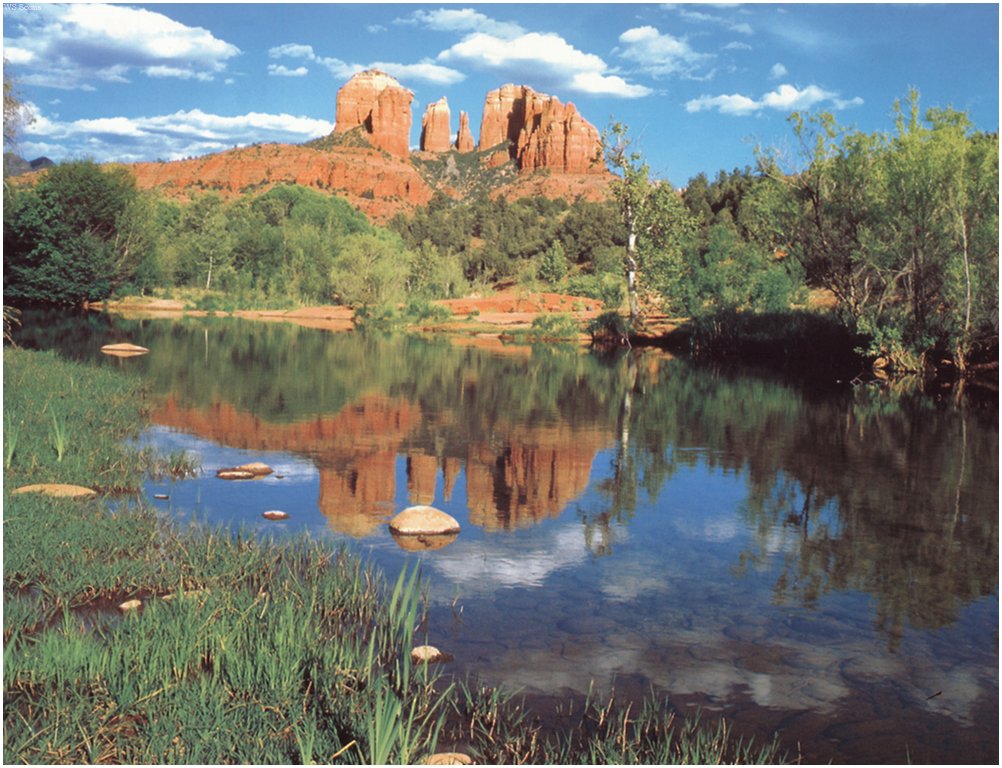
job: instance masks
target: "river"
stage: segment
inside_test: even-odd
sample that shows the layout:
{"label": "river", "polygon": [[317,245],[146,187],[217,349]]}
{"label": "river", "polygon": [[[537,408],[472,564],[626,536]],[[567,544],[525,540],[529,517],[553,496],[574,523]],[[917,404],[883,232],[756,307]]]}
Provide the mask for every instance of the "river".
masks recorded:
{"label": "river", "polygon": [[[167,451],[186,451],[202,464],[198,478],[147,484],[148,500],[183,524],[224,526],[280,536],[303,532],[351,548],[393,575],[404,565],[420,561],[430,601],[427,641],[454,656],[449,670],[553,703],[595,690],[640,698],[655,689],[683,712],[726,717],[738,732],[766,739],[778,731],[782,746],[811,763],[998,763],[998,642],[999,444],[997,403],[929,397],[884,386],[800,383],[765,374],[698,367],[653,349],[602,354],[573,347],[504,345],[480,339],[328,332],[282,324],[219,318],[132,320],[100,314],[66,317],[25,312],[19,343],[140,373],[153,393],[152,425],[141,440]],[[418,552],[402,550],[386,529],[389,517],[410,504],[433,504],[457,518],[463,531],[448,547]],[[263,460],[276,472],[255,481],[220,481],[216,468]],[[128,360],[103,356],[100,345],[121,340],[149,347],[150,354]],[[288,512],[289,520],[273,523],[260,516],[271,508]]]}

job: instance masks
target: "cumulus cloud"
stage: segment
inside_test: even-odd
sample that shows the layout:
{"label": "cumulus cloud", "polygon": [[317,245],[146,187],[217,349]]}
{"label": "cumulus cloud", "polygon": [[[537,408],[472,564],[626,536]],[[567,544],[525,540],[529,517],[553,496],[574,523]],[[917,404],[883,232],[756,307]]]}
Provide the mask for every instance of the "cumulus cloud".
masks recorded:
{"label": "cumulus cloud", "polygon": [[210,80],[225,69],[229,60],[240,53],[239,48],[214,36],[210,31],[200,27],[189,27],[155,11],[105,4],[73,4],[69,5],[41,5],[31,13],[19,15],[14,33],[4,39],[5,54],[9,61],[25,68],[21,81],[28,85],[70,89],[93,89],[92,82],[127,82],[134,70],[153,78],[173,77],[187,79]]}
{"label": "cumulus cloud", "polygon": [[847,100],[838,99],[838,94],[813,85],[800,89],[788,84],[782,84],[775,90],[767,93],[757,100],[741,94],[727,94],[715,96],[701,96],[686,103],[686,110],[691,113],[710,110],[716,110],[724,114],[741,115],[753,114],[767,108],[782,111],[804,110],[826,101],[830,101],[835,109],[841,109],[862,104],[862,99],[858,97]]}
{"label": "cumulus cloud", "polygon": [[776,63],[771,67],[769,75],[771,79],[779,79],[786,76],[788,72],[787,68],[781,63]]}
{"label": "cumulus cloud", "polygon": [[641,70],[655,77],[661,77],[671,75],[691,75],[697,68],[711,60],[713,56],[695,51],[684,38],[677,38],[667,33],[663,33],[654,26],[647,25],[627,30],[620,35],[619,40],[621,47],[617,51],[622,58],[637,64]]}
{"label": "cumulus cloud", "polygon": [[27,156],[47,155],[57,160],[86,156],[101,162],[114,161],[130,162],[160,159],[177,159],[259,142],[297,143],[328,134],[333,128],[332,122],[301,116],[252,112],[241,115],[227,116],[212,114],[199,109],[177,111],[171,114],[136,118],[110,117],[64,121],[48,117],[37,105],[31,104],[35,120],[23,130],[22,151]]}
{"label": "cumulus cloud", "polygon": [[515,38],[525,34],[526,30],[518,23],[498,21],[470,8],[457,9],[451,8],[441,8],[436,10],[419,10],[404,19],[398,20],[398,23],[416,23],[433,30],[466,33],[482,33],[504,38]]}
{"label": "cumulus cloud", "polygon": [[[336,78],[346,80],[355,74],[368,69],[380,69],[401,80],[418,80],[438,84],[451,84],[462,81],[466,77],[461,72],[438,64],[428,59],[409,64],[375,61],[364,64],[348,62],[335,57],[324,57],[317,54],[311,45],[288,43],[269,49],[269,58],[287,58],[315,62],[326,68]],[[308,74],[305,65],[289,71],[284,65],[270,64],[268,68],[269,74],[285,76],[302,76]]]}
{"label": "cumulus cloud", "polygon": [[476,31],[439,54],[438,60],[496,72],[528,84],[542,84],[589,94],[634,98],[648,95],[652,91],[644,86],[629,83],[623,78],[612,73],[607,63],[599,56],[579,50],[555,33],[530,32],[509,38]]}
{"label": "cumulus cloud", "polygon": [[299,77],[306,76],[309,71],[306,66],[300,66],[294,69],[290,69],[283,65],[277,64],[268,64],[268,74],[273,76],[292,77]]}

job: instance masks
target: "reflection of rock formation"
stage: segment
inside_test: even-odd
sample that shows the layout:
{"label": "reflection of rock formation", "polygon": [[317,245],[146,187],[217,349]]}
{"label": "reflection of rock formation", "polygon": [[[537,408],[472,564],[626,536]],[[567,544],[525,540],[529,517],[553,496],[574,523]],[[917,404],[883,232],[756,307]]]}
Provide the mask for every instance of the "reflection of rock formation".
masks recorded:
{"label": "reflection of rock formation", "polygon": [[592,462],[597,451],[608,443],[608,437],[596,431],[580,431],[565,427],[549,427],[515,431],[509,439],[509,445],[499,452],[484,445],[470,445],[466,464],[466,475],[470,522],[488,529],[506,529],[534,524],[544,519],[558,516],[565,506],[584,492],[588,484]]}
{"label": "reflection of rock formation", "polygon": [[278,451],[311,455],[320,473],[319,508],[334,529],[357,537],[373,535],[393,514],[397,491],[396,474],[398,458],[406,455],[407,493],[411,504],[434,504],[440,472],[444,498],[449,500],[465,458],[467,501],[470,523],[492,530],[523,527],[557,515],[586,489],[594,456],[610,440],[606,434],[597,430],[560,426],[533,427],[515,426],[499,440],[470,440],[461,459],[446,445],[438,455],[414,444],[423,422],[420,406],[402,400],[370,395],[332,415],[290,424],[269,423],[222,402],[205,409],[185,408],[171,398],[153,414],[155,423],[191,432],[209,440],[247,450]]}

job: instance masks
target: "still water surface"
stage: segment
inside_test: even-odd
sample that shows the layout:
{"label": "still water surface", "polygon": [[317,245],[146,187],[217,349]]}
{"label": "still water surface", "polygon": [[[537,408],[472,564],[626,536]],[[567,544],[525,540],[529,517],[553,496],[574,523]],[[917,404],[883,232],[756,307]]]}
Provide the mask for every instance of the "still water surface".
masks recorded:
{"label": "still water surface", "polygon": [[[167,450],[185,450],[201,461],[201,477],[146,488],[171,498],[155,502],[180,521],[282,534],[304,532],[352,547],[394,576],[403,565],[421,561],[432,601],[427,641],[454,655],[453,671],[545,699],[614,689],[624,697],[662,691],[682,710],[725,715],[740,733],[765,737],[778,730],[783,746],[810,762],[998,762],[998,405],[958,405],[869,387],[834,386],[823,391],[756,375],[707,371],[655,351],[599,355],[568,347],[478,346],[469,340],[371,336],[227,319],[131,320],[93,315],[66,325],[27,315],[21,343],[141,373],[156,395],[152,426],[143,439]],[[432,504],[453,515],[464,528],[454,543],[435,551],[404,552],[386,530],[388,517],[413,503]],[[214,470],[254,460],[272,465],[276,474],[249,483],[217,480]],[[148,356],[123,360],[101,356],[100,344],[126,340],[151,348]],[[291,519],[277,524],[260,518],[269,508],[287,511]]]}

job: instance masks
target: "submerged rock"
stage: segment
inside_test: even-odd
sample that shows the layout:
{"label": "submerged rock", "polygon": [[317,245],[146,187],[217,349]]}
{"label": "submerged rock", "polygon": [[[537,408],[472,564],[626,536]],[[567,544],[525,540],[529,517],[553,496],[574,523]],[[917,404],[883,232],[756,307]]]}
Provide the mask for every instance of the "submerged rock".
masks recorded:
{"label": "submerged rock", "polygon": [[429,551],[441,549],[454,542],[457,538],[459,534],[413,535],[404,535],[391,530],[392,537],[397,545],[402,549],[410,552]]}
{"label": "submerged rock", "polygon": [[77,485],[54,483],[40,483],[19,487],[12,492],[13,494],[32,493],[41,493],[49,496],[63,498],[92,498],[97,496],[97,492],[93,489]]}
{"label": "submerged rock", "polygon": [[460,527],[457,521],[445,512],[429,506],[420,505],[406,508],[392,519],[389,524],[391,532],[404,536],[430,536],[456,534],[460,533]]}

